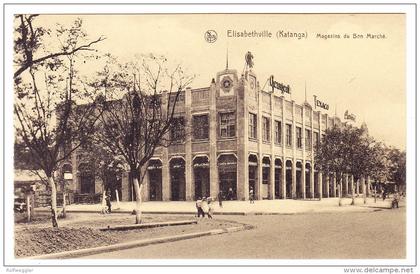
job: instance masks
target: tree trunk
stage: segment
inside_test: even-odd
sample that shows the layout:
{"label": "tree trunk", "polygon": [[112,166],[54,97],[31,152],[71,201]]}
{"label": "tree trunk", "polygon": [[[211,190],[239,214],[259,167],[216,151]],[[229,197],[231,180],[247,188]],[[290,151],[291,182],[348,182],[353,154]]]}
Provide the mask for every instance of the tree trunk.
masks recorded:
{"label": "tree trunk", "polygon": [[341,177],[342,179],[341,173],[338,177],[338,184],[337,182],[338,190],[339,202],[339,206],[342,206],[342,186],[341,181],[342,183]]}
{"label": "tree trunk", "polygon": [[339,187],[339,192],[338,190],[339,194],[338,192],[339,196],[339,206],[342,206],[342,187],[341,183],[337,186]]}
{"label": "tree trunk", "polygon": [[116,197],[117,205],[116,209],[120,209],[119,196],[118,190],[116,188],[115,193],[116,191]]}
{"label": "tree trunk", "polygon": [[62,211],[62,217],[65,218],[66,218],[66,195],[64,191],[64,187],[63,190],[63,203],[62,208],[63,206]]}
{"label": "tree trunk", "polygon": [[374,187],[374,203],[376,203],[376,192],[377,194],[376,188],[376,184]]}
{"label": "tree trunk", "polygon": [[53,178],[52,177],[48,177],[48,182],[51,189],[51,214],[52,226],[54,227],[58,227],[57,216],[57,192],[55,183]]}
{"label": "tree trunk", "polygon": [[102,198],[101,209],[101,213],[104,214],[107,212],[106,201],[106,192],[104,188]]}
{"label": "tree trunk", "polygon": [[352,200],[351,205],[355,205],[355,190],[354,179],[351,180],[352,196],[351,195]]}
{"label": "tree trunk", "polygon": [[28,194],[30,193],[26,194],[26,198],[27,214],[27,221],[28,223],[31,222],[31,203],[30,194]]}
{"label": "tree trunk", "polygon": [[364,204],[368,203],[367,202],[367,187],[366,178],[364,178],[363,183],[363,190]]}
{"label": "tree trunk", "polygon": [[30,198],[30,211],[31,217],[32,219],[35,215],[34,208],[35,210],[35,195],[32,191],[31,193]]}
{"label": "tree trunk", "polygon": [[136,199],[136,206],[135,210],[136,216],[136,224],[140,224],[142,221],[141,203],[142,203],[141,197],[142,187],[143,189],[143,184],[140,184],[138,179],[136,178],[134,178],[133,182],[135,191]]}

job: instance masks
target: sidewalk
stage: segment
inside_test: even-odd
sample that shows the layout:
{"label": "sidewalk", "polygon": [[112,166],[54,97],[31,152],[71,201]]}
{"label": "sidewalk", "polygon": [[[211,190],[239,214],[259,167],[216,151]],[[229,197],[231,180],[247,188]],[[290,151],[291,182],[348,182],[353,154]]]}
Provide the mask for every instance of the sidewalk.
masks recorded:
{"label": "sidewalk", "polygon": [[[363,204],[363,198],[360,197],[355,199],[355,206],[350,206],[351,198],[343,198],[341,207],[338,206],[338,198],[325,198],[321,200],[257,200],[254,204],[250,204],[249,201],[223,201],[223,208],[220,207],[217,201],[213,203],[214,214],[229,215],[268,214],[295,214],[316,213],[339,212],[368,212],[380,209],[389,209],[391,204],[392,199],[384,200],[378,198],[375,204],[373,198],[367,198],[367,204]],[[142,209],[143,213],[168,214],[196,214],[195,201],[151,201],[142,203]],[[101,212],[101,204],[73,204],[66,207],[68,212]],[[135,207],[135,202],[120,202],[118,207],[117,202],[112,202],[112,212],[130,213]],[[406,200],[402,200],[399,205],[404,207]],[[40,211],[46,210],[46,208],[41,208]]]}

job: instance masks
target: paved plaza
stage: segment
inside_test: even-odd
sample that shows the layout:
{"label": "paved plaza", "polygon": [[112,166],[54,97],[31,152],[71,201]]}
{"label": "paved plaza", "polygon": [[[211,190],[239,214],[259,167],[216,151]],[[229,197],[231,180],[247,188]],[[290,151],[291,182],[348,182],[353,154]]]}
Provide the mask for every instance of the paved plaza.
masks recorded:
{"label": "paved plaza", "polygon": [[[218,216],[217,218],[237,221],[253,225],[254,229],[225,234],[172,242],[93,255],[83,258],[90,259],[181,259],[389,259],[400,259],[406,257],[405,224],[405,208],[391,210],[383,210],[367,212],[327,213],[322,213],[287,215],[258,215],[236,216]],[[284,263],[297,263],[293,261],[284,261]],[[264,264],[270,262],[264,260]]]}
{"label": "paved plaza", "polygon": [[[350,206],[351,198],[343,198],[341,207],[338,206],[338,198],[330,198],[319,200],[257,200],[253,205],[248,201],[223,201],[223,207],[219,206],[218,201],[213,202],[213,209],[216,214],[239,214],[243,215],[248,214],[301,214],[308,213],[339,212],[367,212],[383,208],[389,208],[391,204],[391,199],[382,200],[378,198],[375,203],[373,198],[368,198],[366,204],[364,204],[363,198],[355,198],[355,206]],[[168,202],[144,202],[141,207],[145,213],[175,213],[192,214],[196,213],[195,202],[189,201],[170,201]],[[101,204],[72,204],[66,208],[70,211],[101,211]],[[114,212],[131,212],[135,207],[135,202],[112,202],[112,207]],[[399,205],[404,206],[404,200],[401,200]]]}

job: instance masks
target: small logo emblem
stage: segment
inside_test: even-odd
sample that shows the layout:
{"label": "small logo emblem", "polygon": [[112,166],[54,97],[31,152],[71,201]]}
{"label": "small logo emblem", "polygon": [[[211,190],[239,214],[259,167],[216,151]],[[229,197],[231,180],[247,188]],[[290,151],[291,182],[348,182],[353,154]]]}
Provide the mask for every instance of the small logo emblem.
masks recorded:
{"label": "small logo emblem", "polygon": [[209,30],[205,32],[204,36],[205,40],[209,43],[214,43],[217,39],[218,36],[216,31],[212,30]]}

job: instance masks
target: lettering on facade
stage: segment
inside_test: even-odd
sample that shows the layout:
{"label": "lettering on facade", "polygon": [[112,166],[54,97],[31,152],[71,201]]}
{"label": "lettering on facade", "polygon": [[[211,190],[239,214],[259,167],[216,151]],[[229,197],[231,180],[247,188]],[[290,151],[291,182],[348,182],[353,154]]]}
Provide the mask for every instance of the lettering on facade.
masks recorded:
{"label": "lettering on facade", "polygon": [[274,76],[272,74],[269,79],[269,83],[272,88],[273,93],[275,88],[276,89],[282,92],[282,94],[286,93],[291,94],[290,90],[290,86],[289,85],[285,85],[274,80]]}
{"label": "lettering on facade", "polygon": [[329,108],[329,105],[319,100],[318,100],[316,95],[312,95],[314,96],[314,100],[315,110],[318,107],[322,108],[326,110],[330,109]]}

